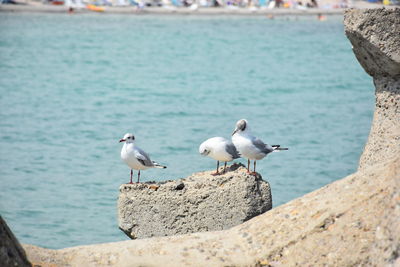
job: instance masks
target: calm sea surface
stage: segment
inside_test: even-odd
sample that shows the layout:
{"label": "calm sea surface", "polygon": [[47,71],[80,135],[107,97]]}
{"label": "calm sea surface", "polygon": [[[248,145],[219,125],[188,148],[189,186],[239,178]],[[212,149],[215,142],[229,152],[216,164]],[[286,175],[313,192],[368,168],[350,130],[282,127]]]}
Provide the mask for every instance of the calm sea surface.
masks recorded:
{"label": "calm sea surface", "polygon": [[198,155],[198,145],[208,137],[219,136],[229,137],[238,119],[246,118],[255,134],[268,143],[288,146],[290,151],[272,154],[257,164],[258,170],[271,185],[275,207],[354,172],[368,134],[373,112],[374,91],[371,78],[365,74],[353,55],[349,41],[345,37],[341,17],[330,17],[324,22],[318,22],[315,17],[267,19],[263,17],[130,16],[126,15],[9,14],[1,13],[0,21],[0,212],[21,242],[53,248],[122,240],[128,239],[118,228],[116,207],[119,185],[129,181],[129,168],[120,161],[120,138],[127,132],[134,132],[138,144],[157,161],[168,166],[166,170],[155,169],[142,172],[142,181],[183,178],[195,172],[214,169],[216,162]]}

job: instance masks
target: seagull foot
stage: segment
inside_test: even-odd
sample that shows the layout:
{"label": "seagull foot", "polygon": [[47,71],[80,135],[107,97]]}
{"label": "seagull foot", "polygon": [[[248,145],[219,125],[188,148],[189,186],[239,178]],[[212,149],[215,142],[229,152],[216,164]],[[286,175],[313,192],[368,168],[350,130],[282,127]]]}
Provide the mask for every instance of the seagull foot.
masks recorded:
{"label": "seagull foot", "polygon": [[213,173],[210,175],[217,176],[221,174],[218,172],[214,173]]}
{"label": "seagull foot", "polygon": [[150,185],[149,188],[154,190],[157,191],[159,187],[159,185]]}

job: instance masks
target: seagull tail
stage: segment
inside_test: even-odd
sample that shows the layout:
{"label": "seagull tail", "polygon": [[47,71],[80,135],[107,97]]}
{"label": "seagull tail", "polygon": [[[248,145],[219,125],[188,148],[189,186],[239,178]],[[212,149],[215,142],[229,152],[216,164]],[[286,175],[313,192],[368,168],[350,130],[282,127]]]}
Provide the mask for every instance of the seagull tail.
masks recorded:
{"label": "seagull tail", "polygon": [[161,165],[158,163],[153,161],[153,164],[155,168],[160,168],[164,169],[168,167]]}
{"label": "seagull tail", "polygon": [[280,152],[278,151],[288,150],[288,148],[279,147],[281,146],[279,145],[272,145],[273,150],[274,148],[273,152]]}

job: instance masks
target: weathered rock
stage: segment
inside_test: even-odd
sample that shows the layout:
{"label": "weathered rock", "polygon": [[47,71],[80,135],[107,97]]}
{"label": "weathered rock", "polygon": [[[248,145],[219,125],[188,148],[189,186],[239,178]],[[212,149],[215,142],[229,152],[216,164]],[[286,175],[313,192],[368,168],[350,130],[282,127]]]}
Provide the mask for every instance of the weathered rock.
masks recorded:
{"label": "weathered rock", "polygon": [[360,159],[359,169],[379,162],[383,162],[393,155],[400,155],[400,8],[393,9],[347,10],[345,14],[345,30],[346,34],[353,46],[353,50],[362,67],[374,78],[374,82],[376,89],[376,105],[374,114],[374,118],[368,141],[365,147],[364,152]]}
{"label": "weathered rock", "polygon": [[[391,266],[396,267],[400,266],[400,173],[399,168],[393,171],[392,175],[394,176],[393,183],[393,190],[389,191],[382,206],[383,210],[382,214],[380,218],[380,222],[376,229],[374,241],[369,254],[368,261],[370,266]],[[400,164],[400,158],[397,158],[397,164]]]}
{"label": "weathered rock", "polygon": [[249,175],[242,164],[234,164],[228,168],[225,174],[217,176],[210,175],[213,172],[203,172],[194,174],[184,179],[159,183],[121,184],[118,205],[120,229],[133,239],[157,236],[165,236],[197,232],[221,230],[226,229],[244,222],[272,208],[270,185],[259,176]]}
{"label": "weathered rock", "polygon": [[400,155],[400,78],[384,77],[380,78],[375,78],[374,81],[376,88],[376,105],[374,113],[374,118],[368,140],[363,153],[360,159],[359,166],[360,169],[389,159],[395,155]]}
{"label": "weathered rock", "polygon": [[400,192],[399,182],[400,172],[400,157],[396,160],[373,166],[269,211],[235,227],[223,231],[195,233],[185,235],[133,240],[96,245],[74,247],[58,250],[47,250],[29,246],[25,248],[31,261],[47,259],[58,266],[228,266],[395,266],[399,250],[399,229],[398,219],[400,215],[399,200],[396,192]]}
{"label": "weathered rock", "polygon": [[22,267],[27,266],[31,266],[30,262],[27,260],[26,255],[24,250],[21,246],[18,241],[9,228],[6,223],[0,215],[0,266],[5,267],[14,267],[18,266]]}
{"label": "weathered rock", "polygon": [[346,34],[353,46],[353,51],[358,60],[367,73],[373,77],[386,76],[394,77],[400,75],[400,44],[399,40],[400,32],[400,8],[390,9],[380,8],[382,9],[369,9],[363,10],[351,9],[346,11],[344,21]]}

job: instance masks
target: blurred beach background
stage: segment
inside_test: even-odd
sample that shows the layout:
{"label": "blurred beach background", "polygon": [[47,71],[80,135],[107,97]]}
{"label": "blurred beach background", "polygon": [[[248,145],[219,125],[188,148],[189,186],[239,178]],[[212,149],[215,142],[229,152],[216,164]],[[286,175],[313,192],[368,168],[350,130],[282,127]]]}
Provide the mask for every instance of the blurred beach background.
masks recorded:
{"label": "blurred beach background", "polygon": [[163,14],[196,14],[217,15],[224,14],[267,15],[272,16],[285,14],[295,14],[299,15],[310,14],[342,14],[345,8],[371,8],[396,6],[400,5],[400,0],[0,0],[0,11],[11,11],[16,12],[20,11],[37,12],[62,12],[77,13],[87,12],[144,14],[148,13]]}
{"label": "blurred beach background", "polygon": [[155,169],[142,172],[142,181],[163,180],[182,178],[196,172],[214,169],[216,161],[199,156],[198,145],[209,137],[218,136],[229,138],[238,119],[246,118],[255,134],[270,144],[279,144],[289,147],[289,151],[273,154],[258,162],[257,171],[271,184],[274,208],[282,204],[354,172],[368,134],[373,113],[374,91],[372,80],[359,65],[344,34],[342,16],[331,16],[322,22],[314,16],[293,16],[270,19],[260,16],[132,16],[113,14],[105,16],[93,13],[78,15],[42,13],[16,13],[0,12],[0,182],[0,212],[21,242],[52,248],[125,240],[125,235],[118,229],[116,207],[120,185],[129,181],[129,169],[120,159],[120,139],[127,131],[135,134],[138,145],[150,154],[152,159],[168,166],[165,170]]}

